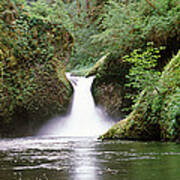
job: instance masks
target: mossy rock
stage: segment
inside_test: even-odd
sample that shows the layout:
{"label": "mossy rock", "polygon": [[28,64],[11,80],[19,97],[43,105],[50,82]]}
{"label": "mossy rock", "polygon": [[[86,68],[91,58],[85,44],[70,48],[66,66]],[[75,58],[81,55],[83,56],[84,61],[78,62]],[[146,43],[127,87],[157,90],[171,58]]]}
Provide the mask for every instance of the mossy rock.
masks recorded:
{"label": "mossy rock", "polygon": [[118,118],[120,119],[124,117],[126,113],[122,110],[127,107],[132,103],[130,99],[126,98],[125,93],[131,91],[131,89],[125,86],[124,85],[126,81],[126,73],[127,75],[129,69],[129,65],[128,64],[121,61],[121,59],[115,61],[115,60],[110,57],[109,57],[108,61],[102,65],[100,69],[99,69],[95,79],[94,79],[92,87],[92,92],[96,105],[103,107],[106,112],[111,116],[114,118]]}
{"label": "mossy rock", "polygon": [[73,91],[72,87],[66,77],[64,71],[65,67],[64,67],[66,56],[70,52],[73,39],[67,31],[61,24],[54,24],[46,19],[43,20],[37,17],[33,17],[28,14],[20,2],[9,0],[10,1],[2,0],[0,3],[1,12],[2,16],[0,16],[0,135],[7,136],[16,135],[20,136],[23,135],[31,135],[35,133],[41,125],[45,123],[50,118],[56,115],[64,113],[68,110],[68,106],[71,101],[71,96]]}
{"label": "mossy rock", "polygon": [[95,75],[100,71],[101,67],[103,67],[105,64],[109,55],[111,54],[109,53],[108,53],[105,55],[97,61],[93,67],[89,69],[85,75],[85,77],[87,77]]}
{"label": "mossy rock", "polygon": [[12,112],[6,114],[1,112],[0,121],[0,135],[5,136],[15,136],[34,135],[38,130],[46,121],[55,116],[63,114],[67,112],[70,104],[73,91],[72,87],[70,83],[67,79],[63,71],[58,72],[57,69],[62,69],[60,62],[56,62],[56,66],[54,63],[48,65],[49,69],[45,66],[37,67],[39,68],[34,69],[35,76],[34,80],[30,82],[29,87],[33,87],[26,93],[24,92],[28,87],[20,92],[21,99],[16,98],[16,100],[14,100],[13,96],[8,96],[9,102],[5,102],[1,105],[1,109],[3,105],[3,106],[8,108],[9,105],[13,107]]}
{"label": "mossy rock", "polygon": [[179,117],[178,112],[179,114],[180,100],[180,79],[179,81],[180,73],[180,50],[177,55],[173,58],[165,68],[160,79],[159,80],[159,84],[157,88],[159,89],[159,93],[155,91],[156,92],[147,92],[145,89],[141,94],[139,100],[136,104],[134,110],[127,117],[116,124],[109,130],[105,134],[100,137],[103,139],[124,139],[147,140],[175,140],[180,139],[180,128]]}

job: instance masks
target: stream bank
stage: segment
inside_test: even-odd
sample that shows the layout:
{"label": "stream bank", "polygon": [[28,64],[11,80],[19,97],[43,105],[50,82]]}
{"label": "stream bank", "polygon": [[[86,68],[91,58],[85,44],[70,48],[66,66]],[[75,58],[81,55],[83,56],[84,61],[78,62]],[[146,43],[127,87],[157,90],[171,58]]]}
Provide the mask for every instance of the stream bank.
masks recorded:
{"label": "stream bank", "polygon": [[120,121],[115,125],[107,132],[101,136],[101,139],[116,139],[151,140],[168,140],[172,141],[176,140],[180,140],[180,131],[179,127],[180,123],[180,78],[179,80],[180,74],[180,51],[175,57],[174,56],[165,68],[159,80],[158,87],[155,87],[159,90],[150,92],[145,90],[142,92],[138,101],[135,105],[135,109],[124,119]]}

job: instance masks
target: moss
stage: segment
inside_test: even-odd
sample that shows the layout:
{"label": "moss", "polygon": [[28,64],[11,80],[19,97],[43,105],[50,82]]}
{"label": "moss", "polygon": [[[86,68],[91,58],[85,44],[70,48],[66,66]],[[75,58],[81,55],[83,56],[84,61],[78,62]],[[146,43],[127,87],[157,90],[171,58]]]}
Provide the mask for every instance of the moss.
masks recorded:
{"label": "moss", "polygon": [[98,73],[98,71],[100,71],[102,67],[106,64],[107,64],[107,59],[110,54],[111,53],[108,53],[105,55],[97,61],[93,67],[88,70],[85,76],[88,77],[94,75]]}
{"label": "moss", "polygon": [[124,139],[150,140],[173,140],[180,139],[180,135],[179,128],[180,130],[179,118],[180,96],[180,83],[179,79],[180,75],[180,51],[170,62],[165,68],[159,81],[158,86],[159,92],[148,92],[147,93],[145,89],[141,94],[139,100],[136,104],[136,108],[131,112],[129,116],[123,120],[114,125],[111,129],[102,136],[100,136],[104,139],[108,138],[107,139],[111,138],[113,139],[117,138]]}
{"label": "moss", "polygon": [[124,86],[124,85],[126,81],[125,75],[127,74],[129,67],[128,65],[120,61],[119,62],[114,64],[114,60],[109,59],[109,60],[98,72],[92,86],[92,93],[96,104],[103,107],[106,112],[111,116],[115,118],[121,118],[125,117],[126,112],[122,110],[127,107],[131,104],[131,100],[127,98],[126,99],[125,93],[131,91],[129,88]]}
{"label": "moss", "polygon": [[125,89],[121,84],[114,81],[110,78],[106,78],[104,79],[96,79],[93,84],[92,91],[93,89],[93,94],[96,104],[102,106],[107,113],[111,116],[115,118],[116,117],[120,117],[124,116],[124,112],[122,111],[121,111],[124,105],[125,105],[124,98],[124,89]]}
{"label": "moss", "polygon": [[[63,71],[57,73],[57,67],[62,68],[60,62],[56,62],[56,65],[51,63],[48,65],[49,69],[45,66],[42,66],[34,71],[35,79],[30,82],[29,86],[33,85],[33,88],[29,90],[28,95],[27,93],[23,95],[23,91],[21,92],[22,100],[18,100],[14,101],[12,97],[9,96],[9,105],[13,104],[13,111],[11,114],[7,112],[7,114],[3,113],[0,117],[0,135],[5,136],[18,136],[31,135],[35,134],[42,125],[49,119],[57,115],[66,113],[68,109],[70,103],[73,90],[71,85],[67,79]],[[5,107],[8,106],[7,101],[0,105]]]}
{"label": "moss", "polygon": [[[0,17],[0,135],[8,136],[11,135],[25,135],[34,134],[41,125],[48,119],[58,114],[66,112],[71,101],[71,97],[73,90],[65,75],[64,59],[66,59],[71,48],[72,39],[67,31],[59,24],[53,24],[46,19],[43,20],[37,17],[30,16],[23,8],[22,4],[11,1],[2,0],[0,3],[0,7],[2,14]],[[6,14],[8,8],[9,15]]]}

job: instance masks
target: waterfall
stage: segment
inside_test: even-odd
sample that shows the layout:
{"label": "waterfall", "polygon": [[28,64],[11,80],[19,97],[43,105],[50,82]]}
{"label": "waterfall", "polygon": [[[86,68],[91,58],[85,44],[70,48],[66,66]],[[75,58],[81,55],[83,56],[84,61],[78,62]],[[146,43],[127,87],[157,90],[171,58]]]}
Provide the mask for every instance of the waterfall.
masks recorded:
{"label": "waterfall", "polygon": [[70,80],[72,84],[74,89],[74,93],[73,98],[71,111],[64,117],[58,117],[52,120],[40,130],[39,134],[42,135],[47,135],[68,136],[97,136],[103,133],[114,124],[100,108],[96,107],[91,93],[91,86],[93,81],[93,77],[86,78],[84,77],[78,77],[72,76],[69,74],[67,74],[68,79]]}

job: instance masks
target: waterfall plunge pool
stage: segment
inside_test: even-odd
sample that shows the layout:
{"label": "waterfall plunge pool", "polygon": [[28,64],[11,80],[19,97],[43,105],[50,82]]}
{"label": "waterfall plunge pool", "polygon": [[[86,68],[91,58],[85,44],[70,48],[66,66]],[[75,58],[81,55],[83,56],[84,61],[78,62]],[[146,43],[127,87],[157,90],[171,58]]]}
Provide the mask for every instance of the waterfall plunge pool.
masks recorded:
{"label": "waterfall plunge pool", "polygon": [[103,112],[103,111],[95,106],[90,90],[91,85],[93,78],[86,79],[82,77],[75,78],[69,77],[73,84],[75,91],[73,99],[71,111],[64,117],[58,117],[50,121],[41,129],[36,137],[29,137],[5,139],[0,139],[0,180],[153,180],[176,180],[180,179],[180,173],[179,169],[180,161],[180,145],[173,143],[142,142],[120,141],[98,141],[97,136],[105,132],[113,123]]}
{"label": "waterfall plunge pool", "polygon": [[102,142],[92,137],[71,137],[43,136],[41,137],[32,137],[9,139],[0,139],[0,179],[5,180],[153,180],[176,180],[180,179],[180,173],[179,169],[180,161],[180,145],[173,143],[147,142],[118,141],[106,141]]}
{"label": "waterfall plunge pool", "polygon": [[95,105],[92,94],[91,93],[91,87],[94,77],[88,77],[90,78],[72,76],[69,74],[67,74],[68,79],[70,80],[72,84],[74,89],[74,93],[72,101],[72,107],[68,114],[63,117],[57,117],[51,120],[45,125],[42,128],[39,132],[38,135],[52,135],[70,137],[68,136],[78,137],[82,137],[97,136],[97,137],[106,132],[114,123],[112,119],[101,109]]}

